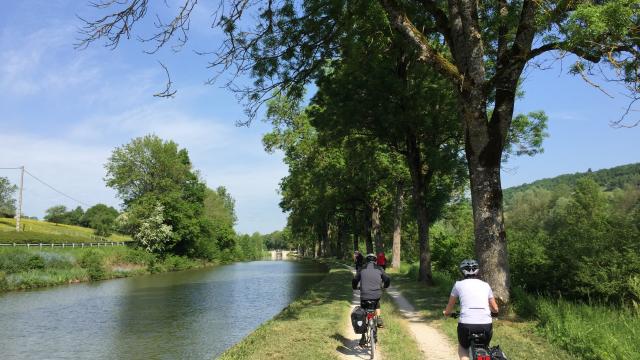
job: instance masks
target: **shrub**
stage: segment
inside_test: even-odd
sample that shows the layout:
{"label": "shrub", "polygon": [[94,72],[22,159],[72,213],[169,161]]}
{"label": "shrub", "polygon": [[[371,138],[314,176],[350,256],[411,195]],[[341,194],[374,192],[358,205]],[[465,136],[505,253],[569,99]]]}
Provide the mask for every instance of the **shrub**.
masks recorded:
{"label": "shrub", "polygon": [[25,250],[21,249],[13,249],[1,252],[0,253],[0,271],[4,271],[8,274],[11,274],[23,271],[29,270],[29,261],[31,254]]}
{"label": "shrub", "polygon": [[32,270],[40,270],[45,268],[45,260],[36,254],[29,257],[28,264],[28,268]]}
{"label": "shrub", "polygon": [[80,261],[80,265],[87,270],[90,280],[95,281],[100,280],[105,278],[106,273],[103,261],[103,255],[99,251],[94,249],[91,249],[82,254]]}
{"label": "shrub", "polygon": [[526,293],[523,289],[519,287],[512,288],[512,302],[513,308],[517,314],[521,317],[525,318],[530,319],[536,318],[538,312],[536,298],[532,295]]}
{"label": "shrub", "polygon": [[172,271],[176,271],[185,270],[193,267],[194,265],[188,258],[174,255],[169,255],[165,260],[165,265],[166,269]]}
{"label": "shrub", "polygon": [[64,269],[68,269],[74,267],[76,260],[71,254],[45,251],[42,251],[37,253],[39,257],[43,259],[46,268]]}

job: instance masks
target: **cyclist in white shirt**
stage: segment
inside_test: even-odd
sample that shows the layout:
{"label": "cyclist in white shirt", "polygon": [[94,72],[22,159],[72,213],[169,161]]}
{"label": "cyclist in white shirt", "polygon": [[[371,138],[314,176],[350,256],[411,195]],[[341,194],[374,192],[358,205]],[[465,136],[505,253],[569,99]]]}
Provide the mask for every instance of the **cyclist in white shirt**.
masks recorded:
{"label": "cyclist in white shirt", "polygon": [[446,308],[443,312],[444,316],[448,316],[452,313],[457,300],[459,299],[461,308],[457,331],[459,345],[458,352],[460,360],[469,360],[468,347],[469,349],[469,335],[471,331],[485,331],[486,346],[488,346],[492,336],[492,314],[497,314],[499,309],[494,297],[491,287],[485,282],[478,278],[479,266],[476,260],[464,260],[460,265],[460,269],[465,279],[456,282],[453,288]]}

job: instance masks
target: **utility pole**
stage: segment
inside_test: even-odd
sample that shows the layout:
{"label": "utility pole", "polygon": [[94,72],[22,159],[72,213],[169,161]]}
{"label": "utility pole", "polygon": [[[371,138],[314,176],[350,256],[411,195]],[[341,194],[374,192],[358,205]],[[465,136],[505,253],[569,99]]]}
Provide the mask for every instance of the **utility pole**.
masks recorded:
{"label": "utility pole", "polygon": [[18,209],[16,215],[16,231],[20,232],[20,223],[22,207],[22,202],[23,186],[24,170],[24,166],[20,166],[21,171],[20,182],[19,194]]}

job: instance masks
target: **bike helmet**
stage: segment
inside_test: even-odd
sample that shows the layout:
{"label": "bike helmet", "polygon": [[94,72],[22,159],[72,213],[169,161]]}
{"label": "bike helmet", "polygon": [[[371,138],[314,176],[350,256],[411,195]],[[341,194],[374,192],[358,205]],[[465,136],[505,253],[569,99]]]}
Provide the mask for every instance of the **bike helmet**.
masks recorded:
{"label": "bike helmet", "polygon": [[474,276],[478,274],[479,270],[479,266],[477,261],[472,259],[466,259],[461,262],[461,263],[459,267],[464,276]]}
{"label": "bike helmet", "polygon": [[366,255],[366,258],[367,262],[375,262],[377,258],[375,254],[371,253],[370,253]]}

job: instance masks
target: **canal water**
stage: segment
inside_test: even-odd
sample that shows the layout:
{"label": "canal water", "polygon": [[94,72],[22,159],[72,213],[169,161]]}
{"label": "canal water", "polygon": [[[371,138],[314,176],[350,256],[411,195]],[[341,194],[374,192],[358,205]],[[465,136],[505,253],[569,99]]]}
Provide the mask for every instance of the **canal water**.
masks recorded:
{"label": "canal water", "polygon": [[256,261],[203,269],[136,277],[22,292],[13,292],[0,295],[0,359],[212,359],[239,341],[262,323],[276,315],[296,297],[324,276],[324,269],[317,264],[293,261]]}

